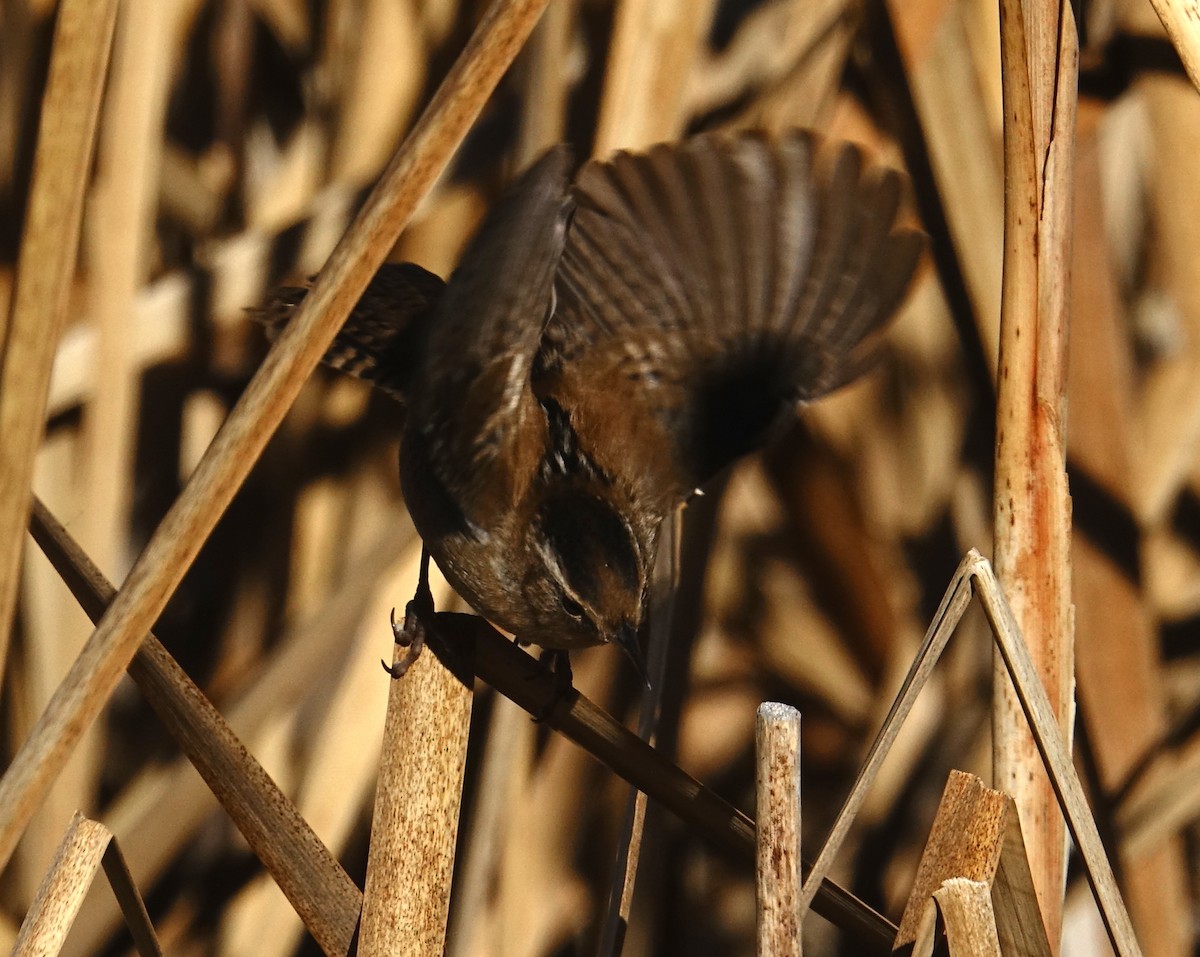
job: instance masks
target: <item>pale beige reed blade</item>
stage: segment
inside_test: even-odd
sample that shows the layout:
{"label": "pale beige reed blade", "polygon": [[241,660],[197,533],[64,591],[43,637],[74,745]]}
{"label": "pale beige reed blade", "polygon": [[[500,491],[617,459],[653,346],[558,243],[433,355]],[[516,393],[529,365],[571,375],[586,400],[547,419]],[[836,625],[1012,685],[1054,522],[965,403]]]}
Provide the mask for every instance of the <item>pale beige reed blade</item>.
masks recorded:
{"label": "pale beige reed blade", "polygon": [[[0,457],[0,675],[5,665],[18,587],[18,572],[29,506],[35,454],[43,434],[51,365],[66,316],[73,282],[86,186],[117,7],[116,0],[63,0],[57,15],[48,77],[40,115],[38,140],[12,301],[7,315],[0,313],[0,434],[4,435],[5,454]],[[0,858],[7,863],[14,840]]]}
{"label": "pale beige reed blade", "polygon": [[143,369],[131,328],[134,300],[150,275],[166,111],[173,59],[176,54],[173,41],[181,6],[176,0],[130,0],[121,4],[104,113],[98,140],[95,183],[89,201],[84,240],[87,253],[86,318],[96,337],[93,370],[96,380],[90,400],[82,407],[83,475],[81,486],[89,491],[80,538],[108,576],[118,578],[127,568],[126,539],[133,489],[128,477],[133,467],[139,379]]}
{"label": "pale beige reed blade", "polygon": [[622,0],[616,6],[616,17],[605,75],[605,88],[595,136],[595,155],[602,158],[615,149],[645,147],[682,132],[684,97],[687,80],[717,5],[711,0]]}

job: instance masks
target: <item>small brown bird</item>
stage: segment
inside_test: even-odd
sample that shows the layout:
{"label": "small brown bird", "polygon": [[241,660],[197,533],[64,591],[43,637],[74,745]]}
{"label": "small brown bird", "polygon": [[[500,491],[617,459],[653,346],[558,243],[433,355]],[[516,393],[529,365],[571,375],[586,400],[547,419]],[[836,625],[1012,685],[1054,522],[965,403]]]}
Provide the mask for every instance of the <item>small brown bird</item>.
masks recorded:
{"label": "small brown bird", "polygon": [[[447,283],[412,263],[383,266],[325,357],[327,362],[369,380],[408,405],[401,454],[401,484],[416,528],[450,583],[476,610],[519,637],[552,650],[615,642],[642,668],[638,638],[661,522],[670,510],[734,460],[761,445],[805,403],[842,385],[862,370],[873,340],[905,292],[924,241],[921,234],[894,225],[903,178],[889,169],[865,172],[858,150],[797,130],[783,135],[708,135],[585,164],[571,186],[569,151],[553,148],[528,170],[492,210]],[[305,292],[287,288],[260,313],[269,325],[281,325]]]}

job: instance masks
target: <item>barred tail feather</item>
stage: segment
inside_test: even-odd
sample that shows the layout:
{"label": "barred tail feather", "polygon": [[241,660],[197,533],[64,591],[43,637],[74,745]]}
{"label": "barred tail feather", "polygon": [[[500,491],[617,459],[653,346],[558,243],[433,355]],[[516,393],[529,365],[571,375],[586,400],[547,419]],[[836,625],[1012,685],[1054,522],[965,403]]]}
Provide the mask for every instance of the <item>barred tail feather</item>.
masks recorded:
{"label": "barred tail feather", "polygon": [[[321,360],[326,365],[369,382],[382,391],[403,402],[416,368],[426,326],[440,299],[445,284],[439,277],[412,263],[390,263],[384,265],[372,280]],[[262,324],[267,335],[272,341],[280,334],[306,295],[309,286],[276,288],[262,308],[248,310],[252,317]]]}

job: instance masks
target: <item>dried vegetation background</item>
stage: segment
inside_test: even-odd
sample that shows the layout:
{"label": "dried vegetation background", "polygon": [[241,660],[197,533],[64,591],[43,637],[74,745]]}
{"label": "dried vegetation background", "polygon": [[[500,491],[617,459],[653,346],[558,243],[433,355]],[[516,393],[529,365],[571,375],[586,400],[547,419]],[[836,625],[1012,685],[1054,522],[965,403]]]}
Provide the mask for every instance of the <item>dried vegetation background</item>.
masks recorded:
{"label": "dried vegetation background", "polygon": [[[813,410],[768,454],[743,463],[687,515],[657,746],[735,805],[752,811],[754,708],[768,698],[801,708],[806,846],[822,840],[961,555],[972,546],[989,555],[1002,235],[1001,96],[997,10],[993,1],[555,0],[390,256],[446,274],[499,188],[544,146],[566,139],[584,156],[712,128],[812,126],[858,141],[915,177],[911,216],[922,216],[939,258],[923,265],[879,369]],[[124,0],[106,78],[67,325],[55,347],[45,430],[32,465],[33,488],[111,579],[120,583],[267,351],[263,335],[243,315],[273,284],[314,274],[470,35],[484,4],[454,0]],[[1200,883],[1200,312],[1200,101],[1146,0],[1082,3],[1068,391],[1078,706],[1076,754],[1146,954],[1192,954]],[[397,490],[398,408],[363,387],[320,371],[309,381],[154,629],[361,887],[378,769],[389,686],[378,660],[392,653],[387,613],[411,596],[419,547]],[[0,881],[0,946],[11,942],[74,811],[101,819],[116,835],[168,953],[261,956],[319,953],[296,914],[133,685],[126,680],[58,769]],[[480,684],[475,691],[447,951],[455,956],[615,953],[606,915],[630,789],[603,767]],[[871,793],[833,876],[894,921],[902,910],[948,769],[990,774],[991,646],[980,621],[969,617]],[[753,871],[649,804],[624,954],[752,954]],[[0,316],[8,313],[56,10],[50,0],[4,0],[0,18]],[[3,687],[3,749],[14,755],[92,629],[57,575],[26,536]],[[620,655],[603,649],[574,659],[577,685],[634,727],[640,689]],[[113,896],[98,880],[62,952],[119,955],[130,946]],[[1070,869],[1063,953],[1096,954],[1107,948],[1086,884]],[[816,918],[806,930],[809,954],[857,952]],[[5,434],[0,455],[26,454]]]}

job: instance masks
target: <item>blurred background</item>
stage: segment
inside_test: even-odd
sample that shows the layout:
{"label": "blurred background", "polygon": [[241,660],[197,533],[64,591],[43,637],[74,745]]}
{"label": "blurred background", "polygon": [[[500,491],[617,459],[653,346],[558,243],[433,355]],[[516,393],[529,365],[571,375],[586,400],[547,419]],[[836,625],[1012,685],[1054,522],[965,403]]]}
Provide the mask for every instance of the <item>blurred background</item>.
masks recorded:
{"label": "blurred background", "polygon": [[[769,699],[802,709],[805,847],[815,854],[961,557],[972,546],[989,555],[1002,228],[999,42],[994,0],[556,0],[392,256],[446,275],[497,192],[546,145],[566,139],[581,158],[715,128],[811,126],[854,141],[914,177],[908,212],[934,239],[877,369],[811,410],[766,454],[746,460],[688,510],[658,747],[737,806],[752,813],[754,708]],[[123,0],[106,88],[68,326],[58,347],[34,488],[114,582],[120,582],[267,351],[264,335],[244,314],[278,284],[314,274],[468,38],[485,4],[468,0]],[[1147,955],[1196,954],[1200,796],[1200,177],[1200,103],[1147,0],[1097,0],[1076,4],[1081,49],[1068,422],[1077,644],[1077,760]],[[397,487],[400,407],[357,382],[317,371],[155,628],[356,880],[362,880],[388,684],[377,662],[392,653],[387,613],[411,597],[419,548]],[[0,942],[10,941],[74,810],[102,818],[115,831],[171,955],[316,955],[300,921],[128,681],[55,782],[0,882]],[[448,952],[526,957],[595,953],[629,789],[603,767],[479,685],[473,713]],[[990,774],[991,635],[973,610],[911,717],[832,875],[894,921],[901,913],[949,769]],[[650,805],[625,954],[753,954],[754,875]],[[53,0],[4,0],[0,8],[0,307],[11,293],[56,8]],[[2,703],[4,747],[10,757],[92,629],[56,575],[29,544]],[[640,685],[622,657],[604,649],[573,658],[577,685],[620,718],[635,723]],[[110,891],[96,889],[67,942],[71,955],[122,955],[130,946]],[[1064,954],[1104,954],[1108,943],[1076,862],[1069,873]],[[811,955],[856,952],[817,917],[805,929]]]}

